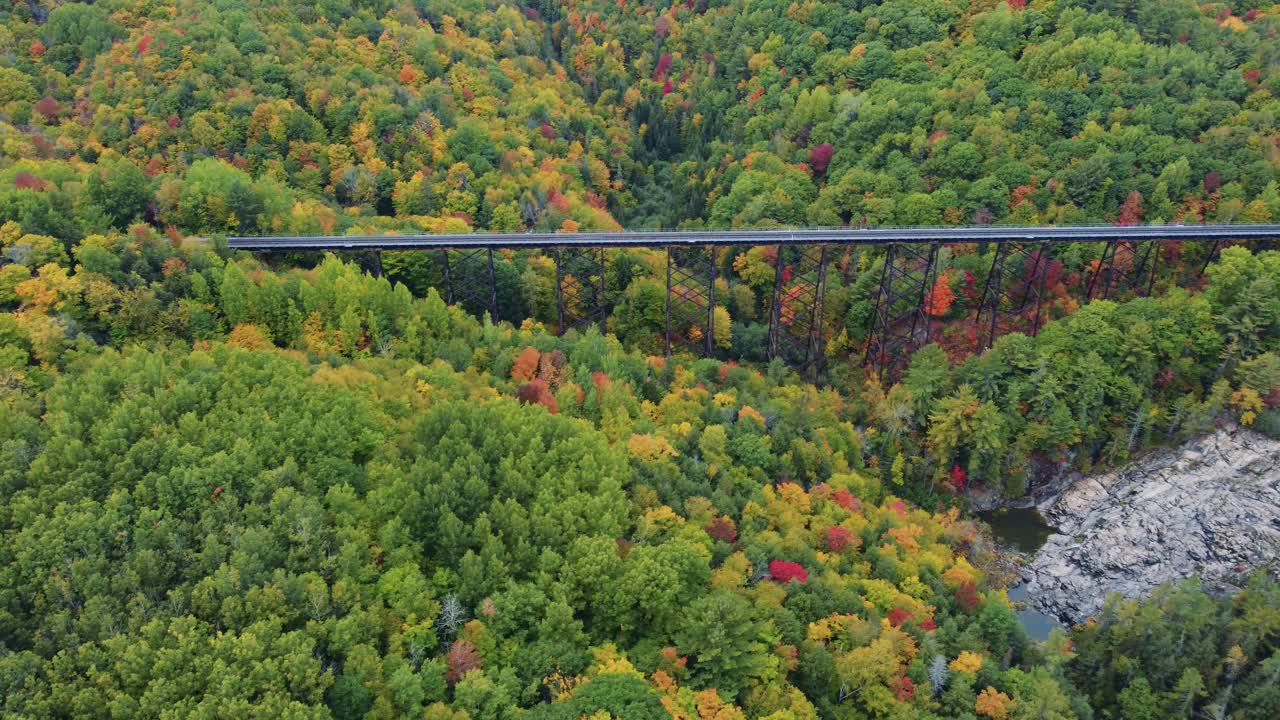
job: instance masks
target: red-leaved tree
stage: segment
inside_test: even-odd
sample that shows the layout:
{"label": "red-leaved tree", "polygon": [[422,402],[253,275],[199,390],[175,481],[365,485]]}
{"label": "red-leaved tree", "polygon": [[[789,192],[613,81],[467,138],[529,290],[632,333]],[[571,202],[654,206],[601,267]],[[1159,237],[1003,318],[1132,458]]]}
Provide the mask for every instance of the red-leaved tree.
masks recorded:
{"label": "red-leaved tree", "polygon": [[859,499],[851,494],[847,489],[838,489],[832,496],[832,500],[845,509],[851,512],[858,512],[861,508],[861,504]]}
{"label": "red-leaved tree", "polygon": [[769,568],[771,579],[782,584],[786,584],[793,581],[804,582],[808,579],[807,571],[799,564],[794,562],[778,560],[774,560],[769,563]]}
{"label": "red-leaved tree", "polygon": [[949,284],[949,272],[943,272],[937,278],[925,301],[925,312],[934,317],[940,317],[946,314],[954,302],[956,298]]}
{"label": "red-leaved tree", "polygon": [[1141,220],[1143,211],[1142,204],[1143,196],[1137,190],[1130,192],[1121,206],[1116,224],[1122,226],[1133,226],[1138,224]]}
{"label": "red-leaved tree", "polygon": [[888,614],[888,620],[893,627],[898,627],[911,617],[910,612],[902,608],[895,608]]}
{"label": "red-leaved tree", "polygon": [[704,529],[711,538],[728,543],[733,543],[737,538],[737,534],[736,527],[732,519],[727,517],[717,517],[710,522]]}
{"label": "red-leaved tree", "polygon": [[834,153],[834,146],[828,143],[823,143],[810,149],[809,154],[809,163],[814,172],[818,174],[825,173],[829,165],[831,159]]}
{"label": "red-leaved tree", "polygon": [[839,552],[846,548],[851,542],[853,535],[849,529],[839,526],[831,526],[826,532],[826,547],[832,552]]}
{"label": "red-leaved tree", "polygon": [[518,381],[526,382],[533,379],[536,375],[538,368],[540,358],[540,354],[538,350],[532,347],[526,347],[517,357],[513,363],[511,371],[511,378]]}
{"label": "red-leaved tree", "polygon": [[660,57],[653,74],[652,79],[655,81],[665,76],[671,67],[673,59],[669,52],[665,52]]}
{"label": "red-leaved tree", "polygon": [[445,678],[449,685],[454,685],[470,671],[481,667],[481,659],[477,650],[472,643],[464,639],[460,639],[451,644],[446,657],[447,668]]}
{"label": "red-leaved tree", "polygon": [[34,104],[33,109],[45,117],[46,121],[50,120],[59,113],[60,107],[56,100],[50,96],[46,96]]}
{"label": "red-leaved tree", "polygon": [[519,387],[515,396],[522,404],[539,404],[543,406],[552,414],[557,414],[559,410],[557,401],[550,391],[546,382],[540,379],[535,379]]}
{"label": "red-leaved tree", "polygon": [[20,171],[15,176],[13,180],[13,186],[17,189],[44,190],[44,185],[43,181],[30,173],[26,171]]}
{"label": "red-leaved tree", "polygon": [[972,581],[965,581],[954,590],[954,596],[957,603],[966,614],[971,614],[976,611],[980,603],[980,599],[977,593],[976,586]]}
{"label": "red-leaved tree", "polygon": [[598,397],[602,397],[604,393],[608,390],[612,382],[608,375],[601,371],[593,371],[592,376],[592,383],[596,391]]}
{"label": "red-leaved tree", "polygon": [[1215,192],[1221,187],[1222,183],[1220,174],[1215,170],[1211,170],[1203,177],[1203,186],[1206,194],[1211,194]]}

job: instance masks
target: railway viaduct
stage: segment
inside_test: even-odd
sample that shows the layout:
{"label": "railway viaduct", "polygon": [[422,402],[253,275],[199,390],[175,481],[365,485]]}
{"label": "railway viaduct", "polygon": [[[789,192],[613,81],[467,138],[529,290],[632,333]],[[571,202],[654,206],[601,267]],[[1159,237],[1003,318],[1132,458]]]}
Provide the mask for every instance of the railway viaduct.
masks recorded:
{"label": "railway viaduct", "polygon": [[665,350],[682,345],[707,356],[713,355],[718,253],[733,246],[773,246],[778,256],[769,321],[768,353],[771,358],[784,357],[814,377],[823,358],[823,311],[828,263],[848,245],[884,246],[886,255],[877,286],[864,363],[878,372],[896,374],[912,350],[929,342],[926,300],[936,279],[938,252],[943,245],[977,243],[996,247],[975,319],[980,330],[979,349],[988,347],[1013,318],[1022,318],[1022,330],[1034,335],[1041,326],[1040,310],[1051,244],[1089,242],[1105,243],[1099,267],[1088,278],[1088,298],[1108,298],[1122,292],[1151,293],[1163,242],[1208,243],[1210,260],[1229,242],[1273,248],[1280,239],[1280,225],[1069,226],[1045,227],[989,226],[918,228],[823,228],[750,230],[485,233],[414,235],[290,236],[230,237],[228,247],[262,253],[331,251],[372,253],[371,271],[381,272],[380,252],[384,250],[434,252],[442,265],[447,301],[482,309],[496,318],[499,310],[493,263],[494,250],[544,250],[556,261],[557,303],[561,331],[596,323],[603,332],[610,305],[605,289],[606,250],[622,247],[661,248],[666,254]]}

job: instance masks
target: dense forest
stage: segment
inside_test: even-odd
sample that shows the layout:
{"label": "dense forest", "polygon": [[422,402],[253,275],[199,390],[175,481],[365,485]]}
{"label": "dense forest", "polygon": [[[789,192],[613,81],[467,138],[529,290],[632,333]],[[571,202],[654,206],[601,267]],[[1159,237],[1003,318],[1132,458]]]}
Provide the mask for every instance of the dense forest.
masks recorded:
{"label": "dense forest", "polygon": [[[0,66],[0,221],[14,221],[23,246],[59,242],[68,253],[78,240],[144,223],[172,235],[436,231],[867,224],[1261,222],[1280,218],[1274,42],[1280,15],[1254,1],[1198,6],[1190,2],[887,2],[642,4],[637,2],[341,4],[231,2],[43,4],[31,1],[0,10],[7,54]],[[762,248],[721,258],[722,351],[733,360],[762,359],[776,257]],[[990,247],[946,247],[930,310],[937,339],[953,361],[975,351],[973,313],[988,279]],[[848,252],[838,258],[827,278],[828,351],[837,359],[857,355],[865,343],[880,252]],[[626,345],[653,351],[663,300],[653,258],[626,256],[611,260],[609,293],[615,332]],[[497,269],[504,320],[551,319],[554,275],[543,257],[503,257]],[[1053,251],[1044,296],[1027,314],[1060,318],[1081,305],[1102,249],[1084,244]],[[1208,248],[1192,245],[1161,250],[1159,287],[1197,286]],[[383,258],[390,277],[420,296],[439,281],[439,265],[417,253]]]}
{"label": "dense forest", "polygon": [[937,341],[913,353],[901,378],[869,374],[860,365],[882,250],[843,250],[828,274],[826,372],[816,386],[763,354],[767,307],[783,257],[763,247],[722,254],[714,358],[663,355],[658,335],[666,302],[661,251],[617,250],[607,256],[608,332],[558,332],[553,261],[538,252],[501,253],[496,267],[501,317],[442,300],[439,264],[427,253],[384,253],[381,278],[338,256],[260,259],[226,250],[226,234],[897,224],[1264,222],[1280,219],[1280,5],[1163,0],[691,1],[686,3],[450,1],[320,3],[211,0],[73,3],[25,0],[0,8],[0,718],[717,718],[1271,719],[1280,714],[1280,587],[1263,568],[1235,596],[1210,597],[1192,579],[1139,602],[1113,598],[1096,618],[1038,644],[1027,639],[1006,593],[1008,566],[964,508],[973,487],[1013,496],[1062,473],[1116,464],[1229,421],[1280,435],[1280,251],[1162,244],[1155,294],[1085,302],[1103,248],[1087,243],[1053,249],[1037,335],[1016,326],[979,354],[972,319],[994,248],[946,246],[928,305]]}

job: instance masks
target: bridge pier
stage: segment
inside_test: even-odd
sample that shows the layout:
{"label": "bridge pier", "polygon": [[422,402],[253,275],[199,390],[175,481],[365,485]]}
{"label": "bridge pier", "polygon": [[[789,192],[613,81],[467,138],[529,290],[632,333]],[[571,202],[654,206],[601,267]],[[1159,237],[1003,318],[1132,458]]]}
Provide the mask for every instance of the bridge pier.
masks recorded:
{"label": "bridge pier", "polygon": [[1159,243],[1154,241],[1119,240],[1107,241],[1098,269],[1090,279],[1087,294],[1087,299],[1110,299],[1127,290],[1132,291],[1135,295],[1146,296],[1151,294],[1156,276],[1156,268],[1159,257]]}
{"label": "bridge pier", "polygon": [[810,379],[816,378],[824,359],[823,328],[826,272],[828,260],[828,248],[825,244],[796,246],[776,245],[775,284],[769,319],[768,354],[769,359],[780,358],[797,367]]}
{"label": "bridge pier", "polygon": [[460,304],[468,311],[482,315],[487,312],[495,323],[498,319],[498,305],[492,248],[483,248],[446,249],[440,250],[447,295],[446,302],[451,305]]}
{"label": "bridge pier", "polygon": [[[995,255],[975,316],[979,336],[976,351],[980,352],[990,347],[999,335],[1013,330],[1024,329],[1030,336],[1037,334],[1042,322],[1041,313],[1049,258],[1047,253],[1048,243],[1040,242],[1032,245],[1017,243],[1004,243],[995,245]],[[1015,289],[1006,289],[1006,278],[1020,269],[1023,273]],[[1028,304],[1034,303],[1034,311],[1030,319],[1024,316]],[[1019,319],[1030,320],[1023,328],[1015,327]]]}
{"label": "bridge pier", "polygon": [[708,358],[715,354],[714,321],[716,268],[716,249],[714,245],[668,246],[666,250],[667,258],[664,345],[666,355],[671,356],[673,342],[684,345]]}
{"label": "bridge pier", "polygon": [[555,250],[556,273],[557,277],[556,293],[559,329],[561,334],[574,327],[597,324],[602,335],[606,332],[608,309],[606,290],[606,257],[604,248],[561,247]]}
{"label": "bridge pier", "polygon": [[[1230,241],[1225,241],[1221,239],[1215,239],[1204,261],[1199,270],[1198,276],[1203,276],[1209,264],[1217,260],[1220,255],[1221,251]],[[1264,247],[1259,249],[1265,249],[1265,242]]]}
{"label": "bridge pier", "polygon": [[924,305],[935,280],[937,256],[940,243],[893,243],[888,245],[875,303],[864,363],[878,374],[894,378],[900,373],[912,351],[928,342],[929,325]]}

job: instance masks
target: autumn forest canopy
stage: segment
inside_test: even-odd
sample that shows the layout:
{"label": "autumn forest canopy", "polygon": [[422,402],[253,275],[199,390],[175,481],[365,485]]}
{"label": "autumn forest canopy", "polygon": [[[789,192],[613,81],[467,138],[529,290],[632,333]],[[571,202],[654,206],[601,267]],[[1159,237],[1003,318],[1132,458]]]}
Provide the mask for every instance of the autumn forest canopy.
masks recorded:
{"label": "autumn forest canopy", "polygon": [[[1096,619],[1033,642],[1008,597],[1009,563],[967,511],[973,491],[1012,499],[1067,473],[1119,466],[1149,451],[1232,424],[1280,436],[1280,252],[1256,246],[1159,245],[1150,284],[1089,299],[1105,250],[1101,244],[1062,245],[992,281],[993,245],[945,245],[922,305],[931,340],[885,376],[862,368],[886,250],[834,247],[826,277],[821,371],[815,384],[765,352],[775,292],[783,318],[799,312],[800,260],[789,250],[744,247],[718,253],[713,330],[682,320],[680,342],[710,339],[714,357],[664,353],[667,257],[658,248],[608,250],[602,280],[606,331],[559,328],[557,266],[539,250],[495,254],[496,318],[471,301],[450,303],[438,254],[383,252],[379,275],[349,257],[294,254],[260,258],[226,249],[226,235],[891,225],[1280,222],[1280,6],[1257,0],[1199,4],[1181,0],[810,0],[325,2],[217,0],[17,0],[0,14],[0,718],[299,718],[804,720],[1274,718],[1280,715],[1280,587],[1266,569],[1242,568],[1238,594],[1207,595],[1193,578],[1140,601],[1111,598]],[[1004,319],[989,350],[974,316],[991,282],[1014,294],[1034,272],[1045,289]],[[454,283],[487,283],[487,268],[455,262]]]}

